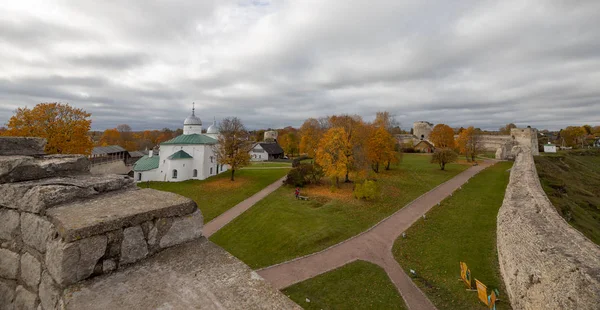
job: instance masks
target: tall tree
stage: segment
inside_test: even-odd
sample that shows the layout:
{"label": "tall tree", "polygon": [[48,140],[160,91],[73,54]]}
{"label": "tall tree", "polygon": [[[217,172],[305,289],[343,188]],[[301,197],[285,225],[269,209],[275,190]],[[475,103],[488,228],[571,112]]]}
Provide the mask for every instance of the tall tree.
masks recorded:
{"label": "tall tree", "polygon": [[118,129],[114,128],[110,129],[106,129],[103,133],[100,139],[99,144],[100,146],[119,145],[122,139],[121,134]]}
{"label": "tall tree", "polygon": [[368,131],[360,116],[356,115],[340,115],[338,116],[334,115],[329,118],[329,124],[330,128],[343,128],[346,140],[349,146],[345,154],[347,158],[346,163],[347,165],[345,177],[345,182],[350,182],[349,175],[350,171],[359,171],[364,170],[368,166],[366,156],[365,147],[364,145],[368,136]]}
{"label": "tall tree", "polygon": [[464,154],[467,159],[474,161],[476,156],[481,153],[482,148],[480,138],[480,132],[471,126],[466,129],[462,130],[457,140],[458,147],[461,154]]}
{"label": "tall tree", "polygon": [[366,144],[367,148],[367,157],[373,171],[377,173],[379,172],[380,165],[387,163],[386,169],[389,169],[389,163],[396,161],[395,140],[385,127],[375,127],[370,130],[371,132]]}
{"label": "tall tree", "polygon": [[336,186],[339,187],[339,181],[340,177],[347,176],[347,171],[349,164],[348,162],[350,158],[346,154],[350,152],[351,146],[347,139],[347,134],[344,128],[340,127],[335,127],[330,129],[323,135],[316,153],[316,163],[323,168],[325,175],[336,180]]}
{"label": "tall tree", "polygon": [[432,163],[438,163],[440,167],[441,170],[445,170],[445,165],[449,163],[455,162],[457,160],[458,156],[452,149],[448,148],[438,148],[434,153],[431,160]]}
{"label": "tall tree", "polygon": [[437,124],[433,129],[428,139],[433,143],[436,148],[455,148],[454,134],[454,130],[450,126],[443,124]]}
{"label": "tall tree", "polygon": [[9,136],[17,136],[38,137],[45,138],[47,142],[45,150],[47,154],[82,154],[89,155],[93,147],[92,139],[88,135],[91,125],[90,114],[81,109],[74,108],[67,104],[57,103],[41,103],[36,105],[33,109],[23,108],[18,108],[14,116],[12,116],[7,124],[7,129],[3,134]]}
{"label": "tall tree", "polygon": [[319,142],[323,135],[323,131],[320,124],[318,120],[313,118],[309,118],[304,122],[300,128],[300,136],[301,136],[299,145],[300,153],[304,153],[313,158],[316,156],[316,152],[318,148]]}
{"label": "tall tree", "polygon": [[239,118],[235,117],[230,118],[226,118],[219,123],[219,132],[218,143],[214,149],[218,162],[221,164],[229,165],[231,172],[231,181],[234,181],[234,175],[236,170],[249,164],[250,160],[250,155],[249,153],[252,148],[252,143],[248,132]]}
{"label": "tall tree", "polygon": [[279,137],[278,141],[280,145],[286,154],[293,156],[298,150],[298,140],[297,136],[296,131],[287,131],[289,132],[283,134]]}
{"label": "tall tree", "polygon": [[569,126],[564,129],[560,131],[560,135],[566,145],[572,147],[576,147],[582,144],[585,139],[586,132],[585,129],[579,126]]}

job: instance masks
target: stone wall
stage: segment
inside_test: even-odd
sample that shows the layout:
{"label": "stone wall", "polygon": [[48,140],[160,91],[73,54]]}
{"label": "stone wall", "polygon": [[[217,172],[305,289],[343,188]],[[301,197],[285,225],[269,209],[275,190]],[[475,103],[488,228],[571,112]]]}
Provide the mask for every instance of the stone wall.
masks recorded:
{"label": "stone wall", "polygon": [[115,160],[115,161],[96,164],[91,166],[90,173],[95,175],[106,174],[121,174],[123,175],[128,174],[132,170],[131,166],[127,166],[123,160]]}
{"label": "stone wall", "polygon": [[[600,248],[568,224],[557,212],[543,191],[536,170],[532,153],[528,147],[517,146],[512,149],[516,157],[503,203],[498,215],[497,236],[497,244],[500,268],[513,309],[598,309],[600,298]],[[516,139],[524,143],[528,143],[522,139]]]}

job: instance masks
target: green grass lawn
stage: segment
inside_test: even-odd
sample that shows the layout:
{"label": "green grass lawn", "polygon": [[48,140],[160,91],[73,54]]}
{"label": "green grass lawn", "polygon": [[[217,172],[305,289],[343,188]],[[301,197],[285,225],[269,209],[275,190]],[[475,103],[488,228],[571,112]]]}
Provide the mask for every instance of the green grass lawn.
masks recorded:
{"label": "green grass lawn", "polygon": [[291,162],[250,162],[252,163],[248,166],[241,169],[249,168],[268,167],[290,167],[291,169]]}
{"label": "green grass lawn", "polygon": [[282,292],[305,309],[407,309],[402,298],[396,288],[382,268],[374,264],[363,261],[355,261],[334,270],[286,288]]}
{"label": "green grass lawn", "polygon": [[510,308],[500,275],[496,247],[496,219],[498,211],[502,204],[505,190],[509,180],[511,162],[500,162],[479,173],[452,196],[443,201],[440,206],[435,206],[427,215],[425,220],[421,219],[407,230],[407,237],[397,239],[392,251],[400,264],[409,274],[410,269],[415,270],[418,276],[414,281],[439,309],[482,309],[486,307],[477,299],[477,292],[466,291],[463,283],[456,280],[460,278],[459,261],[465,261],[469,267],[474,281],[475,277],[487,285],[488,289],[499,288],[500,298],[505,301],[497,304],[498,309]]}
{"label": "green grass lawn", "polygon": [[495,156],[496,152],[494,151],[488,151],[484,152],[478,155],[478,157],[489,158],[494,159],[497,157]]}
{"label": "green grass lawn", "polygon": [[352,184],[344,184],[343,188],[331,192],[329,185],[319,186],[311,186],[302,189],[301,194],[310,197],[309,201],[295,200],[292,187],[284,186],[263,199],[250,209],[212,236],[211,240],[221,246],[253,268],[261,268],[319,251],[354,236],[370,227],[399,209],[422,194],[465,170],[468,166],[456,164],[449,164],[446,171],[441,171],[438,165],[429,163],[430,155],[406,154],[401,164],[389,171],[383,171],[378,176],[378,183],[381,188],[381,197],[373,201],[355,200],[352,196]]}
{"label": "green grass lawn", "polygon": [[[230,181],[230,172],[226,172],[209,178],[204,180],[191,180],[180,182],[149,182],[150,188],[176,193],[192,199],[196,202],[204,217],[204,223],[208,222],[245,199],[251,196],[288,173],[289,169],[253,169],[251,170],[240,170],[235,172],[235,181]],[[138,183],[139,187],[146,188],[147,183]]]}
{"label": "green grass lawn", "polygon": [[573,150],[573,151],[557,153],[549,155],[535,157],[536,168],[543,188],[550,200],[557,210],[566,221],[595,243],[600,245],[600,151],[586,150]]}

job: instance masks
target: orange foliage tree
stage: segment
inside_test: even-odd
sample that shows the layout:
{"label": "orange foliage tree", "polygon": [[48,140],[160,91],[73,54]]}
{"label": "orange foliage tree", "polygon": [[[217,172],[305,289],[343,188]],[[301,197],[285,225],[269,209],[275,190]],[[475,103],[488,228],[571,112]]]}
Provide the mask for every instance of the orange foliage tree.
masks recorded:
{"label": "orange foliage tree", "polygon": [[367,143],[367,158],[374,172],[379,173],[380,164],[387,163],[386,169],[389,169],[389,163],[397,161],[397,153],[395,150],[395,140],[393,137],[385,127],[379,126],[371,129],[371,133]]}
{"label": "orange foliage tree", "polygon": [[344,130],[345,138],[349,146],[345,154],[347,158],[346,162],[347,166],[345,176],[345,182],[350,182],[349,177],[349,173],[352,171],[359,171],[366,170],[367,163],[365,145],[368,135],[368,129],[365,125],[360,116],[356,115],[342,115],[338,116],[334,115],[329,118],[329,128],[343,128]]}
{"label": "orange foliage tree", "polygon": [[316,154],[320,140],[323,135],[323,131],[318,120],[313,118],[308,118],[303,124],[300,129],[300,136],[301,136],[299,145],[300,153],[304,153],[313,158],[317,155]]}
{"label": "orange foliage tree", "polygon": [[480,132],[472,126],[468,127],[468,128],[461,131],[457,140],[457,143],[460,153],[464,155],[469,161],[469,157],[473,162],[476,156],[481,152],[481,145],[479,137]]}
{"label": "orange foliage tree", "polygon": [[219,125],[219,131],[218,144],[214,146],[214,151],[220,164],[228,165],[231,172],[231,181],[234,181],[234,175],[236,170],[249,164],[250,162],[250,155],[249,153],[252,148],[253,144],[250,139],[250,135],[241,121],[241,120],[236,117],[231,118],[225,118]]}
{"label": "orange foliage tree", "polygon": [[106,129],[103,133],[100,139],[99,144],[101,146],[118,145],[121,140],[121,135],[119,131],[115,128],[111,128],[113,129]]}
{"label": "orange foliage tree", "polygon": [[18,108],[14,116],[12,116],[7,124],[7,130],[2,134],[8,136],[17,136],[38,137],[45,138],[47,142],[45,149],[46,153],[51,154],[82,154],[89,155],[93,147],[93,143],[88,135],[91,125],[90,114],[81,109],[74,108],[67,104],[57,103],[41,103],[36,105],[33,109],[23,108]]}
{"label": "orange foliage tree", "polygon": [[454,134],[454,130],[450,126],[443,124],[437,124],[433,129],[428,139],[433,143],[436,148],[455,148]]}
{"label": "orange foliage tree", "polygon": [[347,154],[351,152],[351,145],[347,138],[347,134],[344,128],[340,127],[335,127],[330,129],[325,133],[320,141],[316,155],[316,163],[323,168],[325,175],[332,178],[335,178],[337,187],[339,187],[339,178],[347,175],[350,158]]}

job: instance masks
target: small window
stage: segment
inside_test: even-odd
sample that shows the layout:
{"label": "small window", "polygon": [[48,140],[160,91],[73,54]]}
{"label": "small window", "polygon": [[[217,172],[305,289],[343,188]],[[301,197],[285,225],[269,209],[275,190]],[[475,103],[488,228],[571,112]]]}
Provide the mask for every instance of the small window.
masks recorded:
{"label": "small window", "polygon": [[193,177],[197,177],[197,169],[194,169],[193,172]]}
{"label": "small window", "polygon": [[142,173],[138,173],[138,177],[137,180],[140,181],[141,181],[142,177]]}
{"label": "small window", "polygon": [[214,158],[212,155],[210,158],[210,162],[213,163],[214,162]]}
{"label": "small window", "polygon": [[210,175],[214,174],[213,173],[213,167],[210,167]]}
{"label": "small window", "polygon": [[173,179],[177,179],[177,170],[174,169],[172,173],[172,177]]}

